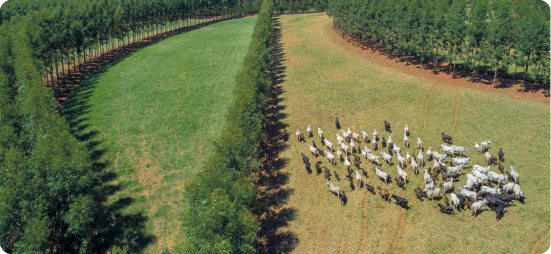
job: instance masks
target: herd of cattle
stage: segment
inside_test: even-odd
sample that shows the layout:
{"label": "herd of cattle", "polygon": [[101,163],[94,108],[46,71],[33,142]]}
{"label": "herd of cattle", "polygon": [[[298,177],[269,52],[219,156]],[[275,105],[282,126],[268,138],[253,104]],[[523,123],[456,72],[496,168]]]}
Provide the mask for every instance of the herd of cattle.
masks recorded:
{"label": "herd of cattle", "polygon": [[[462,158],[456,158],[456,152],[460,157],[468,151],[467,147],[454,146],[452,137],[442,132],[442,140],[451,146],[440,144],[442,153],[434,152],[430,146],[425,153],[422,140],[417,136],[416,146],[419,152],[417,156],[408,152],[403,157],[400,146],[392,142],[392,136],[382,137],[380,157],[372,152],[379,148],[379,138],[376,128],[373,133],[370,140],[368,134],[362,130],[359,134],[353,131],[349,127],[347,131],[341,129],[338,117],[335,121],[336,128],[343,135],[335,134],[337,140],[336,155],[333,143],[326,138],[320,127],[317,131],[322,146],[317,146],[314,140],[308,144],[309,151],[314,157],[323,156],[332,164],[336,165],[338,161],[343,162],[347,173],[344,177],[348,179],[351,192],[355,189],[354,179],[358,188],[364,187],[375,195],[375,188],[362,181],[362,175],[367,178],[369,173],[361,167],[362,158],[377,165],[374,169],[376,176],[387,184],[393,179],[388,173],[382,170],[380,158],[387,164],[396,166],[398,177],[393,178],[397,185],[405,190],[408,182],[408,174],[404,169],[409,164],[414,174],[419,175],[418,167],[425,167],[425,155],[427,163],[432,160],[433,165],[423,170],[425,185],[424,189],[414,188],[415,196],[420,199],[426,198],[432,200],[438,197],[443,198],[444,204],[438,203],[441,212],[452,213],[456,210],[468,208],[472,210],[472,215],[476,216],[482,207],[487,206],[496,213],[496,220],[500,219],[509,203],[515,199],[523,203],[524,195],[518,183],[519,175],[511,165],[504,173],[504,167],[501,163],[504,159],[504,153],[500,147],[497,158],[486,150],[492,141],[485,141],[474,145],[478,153],[483,153],[487,163],[486,167],[474,165],[471,173],[466,174],[467,184],[458,188],[461,193],[454,193],[454,183],[465,173],[460,173],[470,161],[470,157]],[[325,185],[345,203],[347,202],[345,191],[330,181],[333,176],[340,181],[340,175],[335,171],[331,172],[327,167],[321,167],[322,161],[316,161],[314,166],[318,174],[323,173],[328,181]],[[408,210],[408,200],[394,194],[390,195],[389,191],[377,185],[380,195],[385,199],[394,198],[397,204]],[[312,173],[310,158],[302,153],[300,153],[307,173]],[[410,147],[408,125],[406,124],[402,140],[405,147]],[[295,135],[299,142],[307,140],[298,128]],[[490,170],[490,164],[497,164],[501,174]],[[313,137],[312,126],[308,125],[306,132],[307,137]],[[391,134],[391,125],[384,120],[385,130]],[[435,184],[439,177],[443,180],[438,189]],[[281,134],[282,138],[287,139],[288,135],[285,129]],[[398,164],[393,164],[392,159],[396,156]],[[451,157],[448,167],[444,161]],[[363,140],[365,144],[363,151],[360,145]],[[449,200],[446,193],[451,191]],[[324,145],[329,150],[321,150]],[[356,166],[357,170],[352,170],[352,165]],[[354,157],[352,162],[349,155]],[[493,188],[496,183],[498,188]],[[385,147],[389,153],[384,151]]]}

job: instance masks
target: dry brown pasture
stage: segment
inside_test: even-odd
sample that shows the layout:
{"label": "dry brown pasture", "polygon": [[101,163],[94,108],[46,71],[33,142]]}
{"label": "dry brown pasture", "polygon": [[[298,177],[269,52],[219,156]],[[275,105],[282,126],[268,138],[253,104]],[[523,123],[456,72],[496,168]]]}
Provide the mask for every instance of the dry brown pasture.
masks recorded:
{"label": "dry brown pasture", "polygon": [[[331,19],[324,13],[319,14],[289,15],[277,17],[281,32],[282,60],[279,75],[281,83],[280,122],[290,135],[288,142],[280,141],[280,158],[282,178],[280,194],[281,207],[279,232],[282,252],[307,253],[476,253],[493,253],[497,252],[526,253],[532,251],[542,253],[549,249],[550,211],[550,101],[516,96],[510,92],[482,89],[463,80],[450,80],[402,63],[390,64],[387,58],[353,46],[334,31]],[[414,198],[414,187],[423,187],[423,174],[414,175],[410,167],[406,168],[409,182],[404,192],[393,181],[387,185],[375,176],[374,165],[362,159],[362,168],[368,171],[368,177],[362,180],[375,187],[379,185],[393,193],[409,200],[409,211],[397,206],[394,200],[387,202],[364,188],[351,191],[342,161],[331,166],[324,157],[313,157],[306,144],[314,142],[322,149],[316,128],[321,127],[325,136],[337,146],[334,117],[339,117],[342,128],[351,127],[354,132],[365,130],[371,138],[374,128],[381,138],[390,136],[402,149],[402,155],[419,153],[413,145],[407,150],[402,143],[404,125],[409,124],[411,143],[415,144],[416,137],[421,137],[426,148],[431,147],[440,153],[441,132],[452,135],[454,144],[467,147],[471,161],[462,173],[470,173],[474,164],[486,166],[483,154],[476,153],[473,143],[491,139],[490,153],[496,155],[501,147],[505,153],[505,168],[513,165],[520,174],[520,184],[526,196],[525,204],[515,201],[500,220],[496,221],[494,212],[487,207],[476,217],[471,217],[471,210],[457,212],[453,215],[442,214],[436,205],[444,200],[420,201]],[[341,177],[340,182],[332,177],[331,181],[345,190],[349,201],[343,206],[337,197],[329,192],[323,174],[317,175],[313,165],[318,160]],[[305,142],[299,142],[293,137],[297,128],[304,134],[309,123],[313,128],[313,137],[307,137]],[[307,174],[300,157],[301,152],[308,156],[312,164],[313,174]],[[383,169],[394,178],[398,176],[396,168],[381,161]],[[455,193],[467,181],[463,175],[455,185]],[[392,124],[392,133],[386,133],[383,124],[384,119]],[[498,172],[497,166],[492,166],[492,171]]]}

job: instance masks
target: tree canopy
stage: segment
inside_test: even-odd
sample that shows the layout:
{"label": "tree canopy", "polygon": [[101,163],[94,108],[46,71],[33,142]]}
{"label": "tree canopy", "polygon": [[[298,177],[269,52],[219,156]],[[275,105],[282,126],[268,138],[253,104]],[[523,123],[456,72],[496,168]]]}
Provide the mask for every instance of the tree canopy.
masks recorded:
{"label": "tree canopy", "polygon": [[511,64],[524,66],[524,79],[528,76],[533,80],[548,83],[549,70],[544,66],[549,66],[549,6],[541,0],[474,0],[470,1],[462,0],[455,1],[441,0],[407,0],[390,2],[381,0],[330,0],[328,13],[333,19],[334,24],[341,29],[343,34],[370,41],[370,45],[375,43],[388,52],[398,57],[403,54],[421,57],[421,65],[427,59],[432,59],[434,71],[438,71],[438,58],[453,63],[455,75],[455,64],[457,59],[474,73],[477,63],[489,65],[494,74],[494,85],[497,74],[507,75]]}
{"label": "tree canopy", "polygon": [[[30,0],[5,2],[0,12],[0,168],[3,173],[0,182],[0,244],[5,251],[19,253],[84,253],[88,251],[90,240],[97,226],[95,222],[103,198],[96,188],[101,183],[87,148],[71,132],[67,121],[57,113],[53,91],[43,84],[51,82],[60,69],[62,74],[70,66],[113,48],[118,44],[125,44],[170,29],[194,24],[199,20],[211,20],[216,17],[243,12],[253,13],[260,11],[260,0],[222,0],[207,1],[197,0],[154,0],[150,1],[128,0]],[[228,211],[218,222],[242,222],[234,225],[235,237],[229,242],[221,242],[215,249],[223,250],[239,245],[239,252],[251,252],[250,241],[257,229],[256,220],[247,214],[248,201],[255,195],[245,177],[236,182],[224,182],[224,186],[236,191],[213,191],[214,198],[204,206],[217,214],[221,211]],[[253,51],[266,61],[269,50],[264,40],[271,30],[271,23],[267,23],[273,8],[272,2],[265,1],[263,18],[257,33],[258,50]],[[240,157],[240,162],[253,154],[247,153]],[[257,141],[258,136],[250,135],[250,141]],[[244,202],[234,202],[248,196]],[[235,158],[227,155],[227,161]],[[245,243],[236,245],[237,240]]]}

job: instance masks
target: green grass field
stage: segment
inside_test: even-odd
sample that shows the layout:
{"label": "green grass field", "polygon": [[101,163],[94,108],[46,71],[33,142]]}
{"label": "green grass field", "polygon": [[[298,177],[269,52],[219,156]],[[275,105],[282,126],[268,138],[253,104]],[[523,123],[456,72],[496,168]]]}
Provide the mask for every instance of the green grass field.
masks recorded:
{"label": "green grass field", "polygon": [[[326,14],[280,16],[283,52],[282,69],[281,121],[290,135],[289,141],[280,143],[282,149],[280,161],[285,162],[281,171],[288,180],[281,186],[282,226],[282,248],[285,252],[302,253],[493,253],[497,252],[528,253],[550,229],[550,143],[550,101],[519,99],[510,93],[478,89],[464,80],[446,81],[441,75],[437,78],[412,66],[382,64],[386,56],[371,56],[342,39],[332,28],[332,22]],[[469,156],[472,160],[461,173],[470,173],[473,165],[486,165],[483,154],[476,153],[473,143],[491,139],[490,153],[496,156],[500,148],[504,148],[506,169],[513,164],[520,175],[520,185],[526,197],[525,205],[515,200],[502,218],[496,222],[495,213],[487,207],[475,218],[471,216],[471,210],[456,212],[455,216],[440,213],[437,204],[444,200],[422,201],[414,198],[413,188],[424,187],[423,174],[414,175],[409,165],[406,170],[409,182],[405,191],[396,186],[394,180],[387,185],[374,174],[374,165],[363,159],[362,167],[368,171],[368,178],[363,178],[364,182],[374,186],[380,185],[395,194],[409,200],[409,210],[401,209],[393,200],[389,203],[383,200],[379,194],[374,195],[363,189],[350,190],[343,163],[339,161],[336,166],[330,165],[324,157],[313,158],[306,144],[315,141],[318,147],[324,149],[317,134],[317,127],[321,127],[326,137],[336,145],[334,118],[338,117],[343,128],[351,127],[354,132],[365,130],[371,136],[375,128],[381,137],[389,137],[402,148],[402,153],[418,154],[414,144],[407,150],[402,143],[405,123],[410,126],[410,143],[415,144],[417,137],[421,137],[427,150],[430,145],[434,151],[440,152],[441,132],[453,135],[454,144],[467,147]],[[307,174],[300,157],[301,152],[308,156],[313,165],[317,160],[340,175],[342,181],[330,180],[347,193],[348,203],[343,206],[338,198],[329,192],[323,174]],[[303,134],[310,123],[313,127],[313,136],[299,143],[293,135],[298,127]],[[397,178],[396,168],[381,161],[383,170]],[[549,236],[534,251],[541,253],[549,248]],[[462,176],[454,185],[456,194],[459,187],[466,184],[466,176]],[[388,134],[384,129],[383,120],[390,122],[393,132]],[[425,168],[432,166],[432,161],[425,164]],[[496,165],[490,169],[499,173]],[[373,153],[379,156],[380,148]]]}
{"label": "green grass field", "polygon": [[232,97],[236,75],[247,52],[256,18],[245,18],[223,22],[168,38],[134,52],[98,70],[72,92],[62,110],[78,137],[87,143],[94,157],[104,167],[104,171],[113,173],[103,188],[109,194],[105,203],[108,213],[101,219],[100,244],[104,246],[129,245],[133,252],[154,253],[167,253],[184,240],[180,219],[185,206],[183,202],[183,188],[187,180],[198,171],[212,150],[212,142],[224,125],[224,115]]}

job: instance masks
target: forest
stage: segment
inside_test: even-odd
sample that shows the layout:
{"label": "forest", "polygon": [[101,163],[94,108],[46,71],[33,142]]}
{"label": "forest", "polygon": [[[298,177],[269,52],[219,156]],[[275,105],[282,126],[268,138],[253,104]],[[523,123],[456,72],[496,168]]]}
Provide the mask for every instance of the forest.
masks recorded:
{"label": "forest", "polygon": [[[11,1],[3,5],[0,14],[0,165],[3,175],[0,185],[0,244],[6,252],[43,253],[47,252],[82,253],[89,251],[91,238],[97,230],[96,220],[105,197],[102,183],[107,173],[101,171],[101,167],[95,164],[85,144],[72,134],[68,123],[57,111],[53,90],[49,87],[62,75],[74,67],[119,46],[180,26],[189,25],[200,20],[225,15],[234,15],[240,12],[257,13],[261,10],[260,1],[195,1],[165,0],[145,1],[129,0],[49,1],[31,0],[27,1]],[[264,23],[272,14],[267,2],[264,8]],[[244,234],[253,236],[258,229],[253,228]],[[241,220],[241,213],[230,219]],[[270,36],[266,29],[262,36]],[[231,237],[240,238],[236,233]]]}
{"label": "forest", "polygon": [[410,56],[419,57],[423,66],[425,60],[432,62],[435,71],[439,70],[438,60],[450,63],[449,67],[455,76],[457,64],[471,71],[471,78],[474,71],[483,71],[493,74],[495,86],[497,77],[521,77],[524,86],[527,79],[546,85],[549,85],[549,7],[545,2],[537,0],[521,1],[497,0],[450,1],[446,0],[415,0],[387,1],[375,0],[363,1],[347,0],[345,1],[329,1],[328,15],[332,16],[334,23],[343,34],[372,46],[378,45],[387,52],[399,58],[406,57],[406,65]]}

